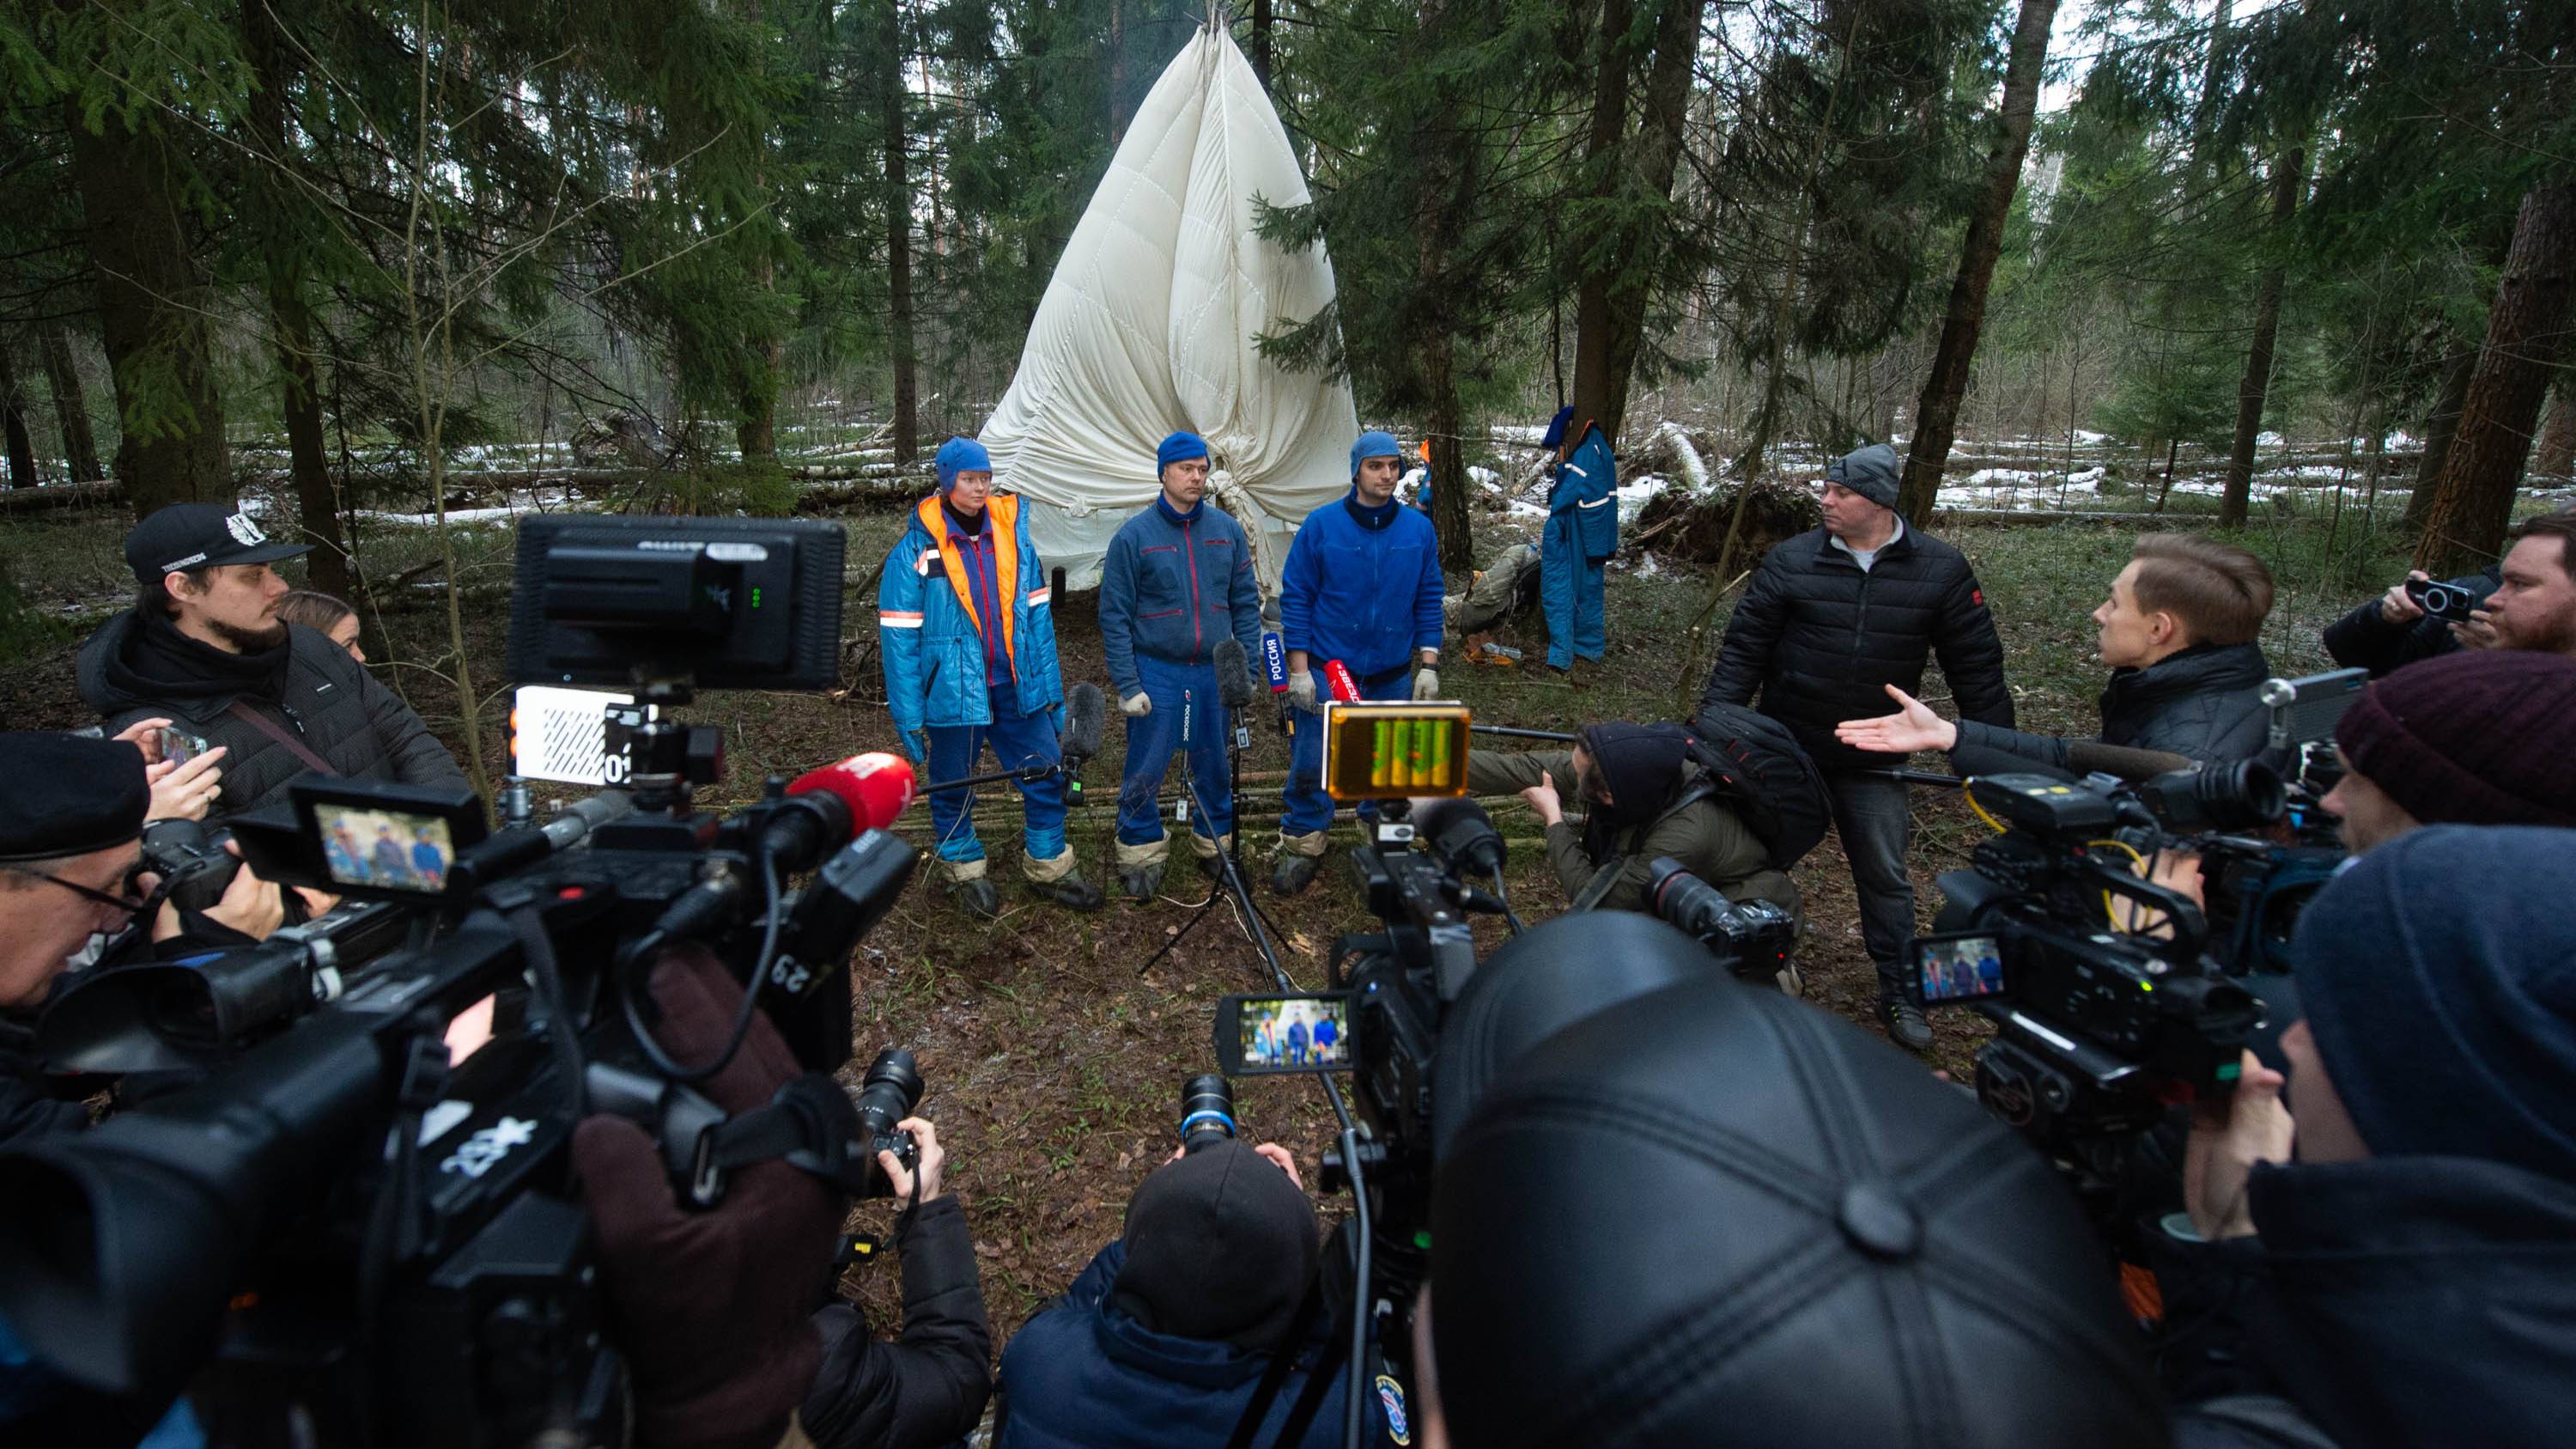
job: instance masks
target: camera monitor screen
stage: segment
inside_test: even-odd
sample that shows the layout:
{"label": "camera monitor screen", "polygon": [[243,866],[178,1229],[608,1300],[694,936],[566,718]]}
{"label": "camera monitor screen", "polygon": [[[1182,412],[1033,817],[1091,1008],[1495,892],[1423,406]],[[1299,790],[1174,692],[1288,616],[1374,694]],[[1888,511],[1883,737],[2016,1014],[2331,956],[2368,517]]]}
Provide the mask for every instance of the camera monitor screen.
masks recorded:
{"label": "camera monitor screen", "polygon": [[467,791],[445,792],[354,780],[301,780],[291,789],[303,834],[304,872],[324,889],[367,899],[440,897],[447,890],[449,871],[460,853],[484,840],[487,827],[480,802]]}
{"label": "camera monitor screen", "polygon": [[1328,794],[1338,801],[1466,795],[1470,712],[1458,704],[1355,703],[1331,702],[1325,706],[1323,783]]}
{"label": "camera monitor screen", "polygon": [[550,514],[520,520],[511,606],[508,673],[516,683],[626,685],[637,679],[691,679],[698,687],[822,690],[839,682],[845,536],[838,522],[806,519],[634,518],[589,514]]}
{"label": "camera monitor screen", "polygon": [[1953,1003],[1998,997],[2006,992],[1999,939],[1989,935],[1960,935],[1947,937],[1917,938],[1915,952],[1922,997],[1926,1005]]}
{"label": "camera monitor screen", "polygon": [[1219,1001],[1217,1053],[1227,1076],[1346,1070],[1354,1064],[1349,993],[1321,993],[1226,996]]}

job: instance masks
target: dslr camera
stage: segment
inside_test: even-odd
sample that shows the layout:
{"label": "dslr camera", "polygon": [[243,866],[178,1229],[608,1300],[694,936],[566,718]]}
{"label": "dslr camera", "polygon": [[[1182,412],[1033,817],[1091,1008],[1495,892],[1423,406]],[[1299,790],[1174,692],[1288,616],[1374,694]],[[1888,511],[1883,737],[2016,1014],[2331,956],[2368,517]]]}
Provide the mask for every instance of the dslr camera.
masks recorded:
{"label": "dslr camera", "polygon": [[[738,1168],[778,1158],[860,1196],[887,1191],[875,1151],[912,1152],[898,1125],[918,1104],[923,1082],[909,1054],[885,1051],[852,1097],[833,1077],[851,1057],[849,954],[909,882],[916,853],[881,828],[885,793],[859,790],[872,756],[767,784],[759,801],[723,817],[695,809],[692,792],[721,769],[712,735],[670,718],[694,685],[819,689],[837,677],[843,537],[832,523],[552,516],[520,526],[509,669],[522,683],[623,683],[640,704],[625,783],[540,821],[515,814],[492,829],[474,797],[330,778],[299,782],[289,810],[227,822],[262,878],[329,890],[356,904],[248,950],[101,972],[55,1003],[38,1025],[38,1050],[58,1072],[167,1072],[185,1084],[95,1128],[0,1151],[0,1313],[47,1368],[100,1392],[160,1397],[190,1387],[215,1440],[445,1447],[622,1442],[630,1393],[621,1356],[605,1337],[588,1221],[569,1168],[572,1130],[590,1112],[630,1116],[654,1138],[682,1202],[715,1204]],[[731,1056],[681,1063],[658,1042],[647,980],[674,950],[712,953],[745,985],[745,1011],[764,1011],[806,1071],[762,1107],[728,1117],[695,1087]]]}

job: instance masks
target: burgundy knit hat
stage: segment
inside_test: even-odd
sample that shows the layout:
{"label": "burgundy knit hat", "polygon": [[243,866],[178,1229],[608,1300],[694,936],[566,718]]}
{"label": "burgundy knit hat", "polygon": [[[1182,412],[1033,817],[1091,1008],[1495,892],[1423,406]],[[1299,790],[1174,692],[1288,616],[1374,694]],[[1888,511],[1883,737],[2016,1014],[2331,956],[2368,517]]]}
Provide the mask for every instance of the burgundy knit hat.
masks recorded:
{"label": "burgundy knit hat", "polygon": [[2366,776],[2421,823],[2576,825],[2576,658],[2526,651],[2470,650],[2414,663],[2372,683],[2340,718],[2334,736],[2351,768]]}

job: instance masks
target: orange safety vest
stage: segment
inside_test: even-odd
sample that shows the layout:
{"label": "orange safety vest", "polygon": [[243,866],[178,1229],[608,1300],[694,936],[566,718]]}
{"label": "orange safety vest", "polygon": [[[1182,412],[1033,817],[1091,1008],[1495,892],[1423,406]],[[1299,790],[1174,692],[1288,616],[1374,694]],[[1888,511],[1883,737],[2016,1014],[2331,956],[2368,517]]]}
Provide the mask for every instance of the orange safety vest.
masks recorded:
{"label": "orange safety vest", "polygon": [[[1015,617],[1018,608],[1017,495],[996,493],[989,498],[986,511],[995,553],[996,589],[1006,659],[1010,661],[1016,678]],[[917,504],[916,517],[931,538],[949,582],[969,618],[980,621],[960,549],[953,547],[941,498],[933,495]]]}

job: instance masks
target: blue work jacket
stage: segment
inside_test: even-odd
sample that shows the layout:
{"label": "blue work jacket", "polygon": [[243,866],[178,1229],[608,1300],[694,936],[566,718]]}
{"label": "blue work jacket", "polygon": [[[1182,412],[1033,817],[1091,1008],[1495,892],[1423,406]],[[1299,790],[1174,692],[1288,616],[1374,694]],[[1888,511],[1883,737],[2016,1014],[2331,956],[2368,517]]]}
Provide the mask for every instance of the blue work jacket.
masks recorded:
{"label": "blue work jacket", "polygon": [[1122,700],[1143,689],[1136,658],[1140,655],[1168,663],[1193,665],[1207,662],[1219,641],[1231,637],[1245,650],[1247,663],[1258,658],[1260,599],[1248,541],[1236,519],[1202,501],[1185,519],[1159,493],[1153,503],[1126,522],[1111,540],[1104,559],[1099,606],[1106,669]]}
{"label": "blue work jacket", "polygon": [[1604,560],[1614,555],[1617,547],[1617,469],[1608,441],[1596,423],[1586,423],[1580,440],[1561,463],[1549,495],[1549,509],[1552,518],[1571,516],[1574,536],[1587,560]]}
{"label": "blue work jacket", "polygon": [[926,728],[992,724],[987,649],[988,633],[998,622],[1000,655],[1011,671],[1023,715],[1061,707],[1063,698],[1048,582],[1040,561],[1019,522],[1017,495],[996,494],[988,501],[985,534],[992,541],[992,578],[980,581],[936,497],[923,500],[881,572],[879,587],[881,651],[890,713],[907,737]]}
{"label": "blue work jacket", "polygon": [[1308,652],[1314,667],[1338,658],[1363,685],[1404,671],[1416,650],[1438,648],[1442,635],[1442,582],[1436,533],[1430,521],[1415,510],[1396,504],[1382,524],[1357,506],[1354,495],[1311,513],[1299,529],[1284,565],[1281,601],[1282,640],[1287,650]]}

